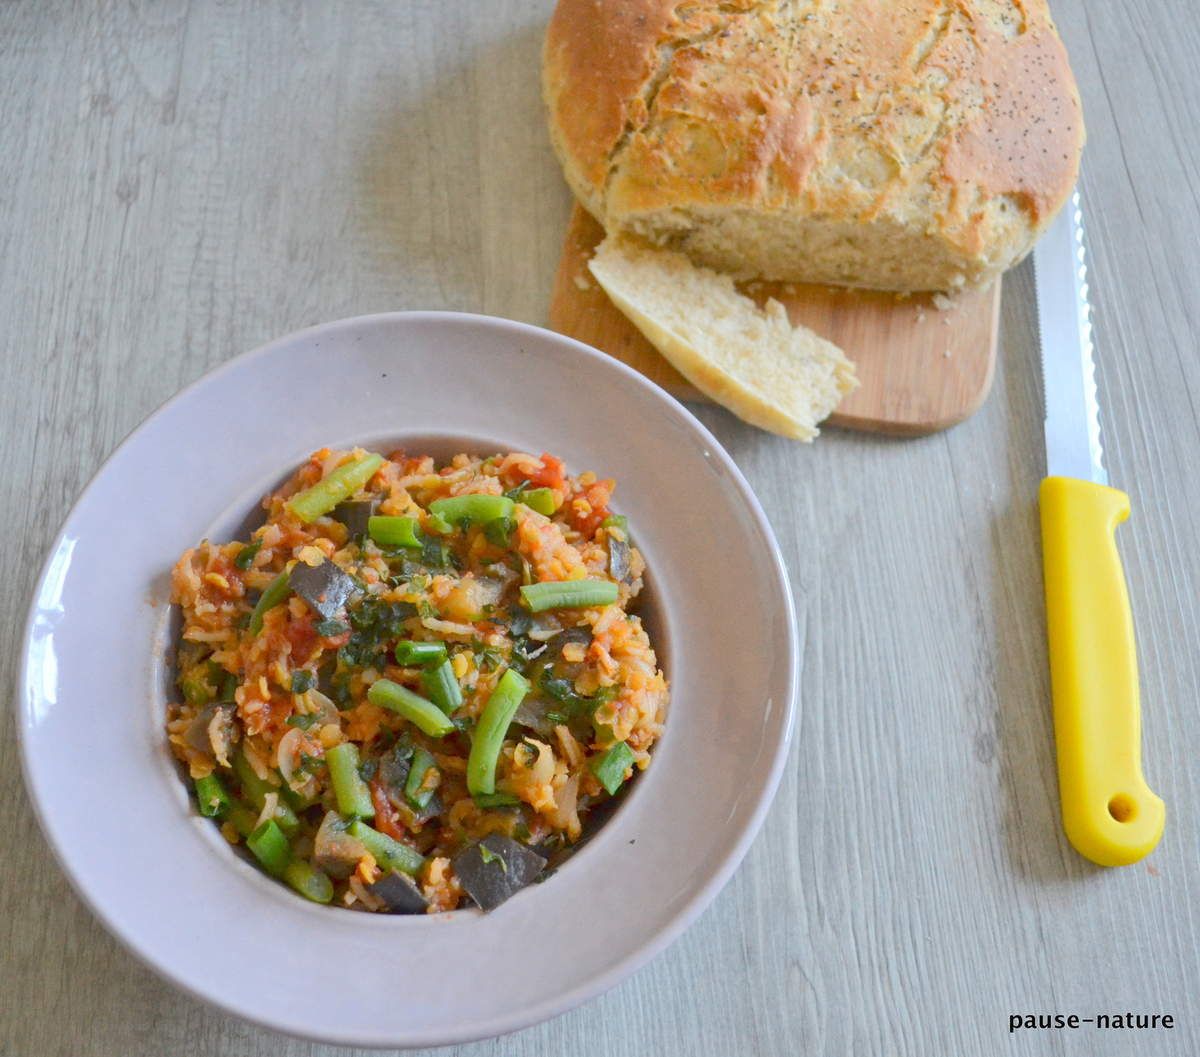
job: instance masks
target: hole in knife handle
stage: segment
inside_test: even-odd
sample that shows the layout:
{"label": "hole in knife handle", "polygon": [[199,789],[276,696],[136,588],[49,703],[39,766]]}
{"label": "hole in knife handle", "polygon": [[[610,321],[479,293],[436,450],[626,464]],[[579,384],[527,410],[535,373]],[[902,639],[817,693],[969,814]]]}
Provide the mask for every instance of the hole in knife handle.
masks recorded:
{"label": "hole in knife handle", "polygon": [[1127,823],[1133,821],[1136,815],[1136,802],[1126,794],[1117,794],[1111,798],[1108,804],[1108,811],[1111,817],[1119,823]]}

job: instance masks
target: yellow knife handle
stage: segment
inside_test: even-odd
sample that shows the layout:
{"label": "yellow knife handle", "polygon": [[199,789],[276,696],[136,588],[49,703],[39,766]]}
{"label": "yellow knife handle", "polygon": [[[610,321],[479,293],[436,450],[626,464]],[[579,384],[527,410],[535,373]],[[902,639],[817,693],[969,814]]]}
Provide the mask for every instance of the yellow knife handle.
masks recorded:
{"label": "yellow knife handle", "polygon": [[1040,496],[1048,640],[1060,791],[1064,829],[1074,848],[1096,864],[1110,866],[1130,864],[1146,856],[1159,842],[1165,822],[1165,804],[1148,788],[1141,771],[1139,688],[1133,623],[1122,565],[1115,541],[1115,528],[1130,515],[1129,497],[1119,490],[1076,478],[1048,477],[1041,483]]}

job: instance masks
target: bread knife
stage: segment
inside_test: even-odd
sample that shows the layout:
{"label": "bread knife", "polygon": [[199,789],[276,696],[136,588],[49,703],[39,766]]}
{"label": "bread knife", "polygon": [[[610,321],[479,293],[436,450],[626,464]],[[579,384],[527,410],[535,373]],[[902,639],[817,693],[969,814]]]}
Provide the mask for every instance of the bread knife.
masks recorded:
{"label": "bread knife", "polygon": [[1128,495],[1108,485],[1101,444],[1081,208],[1077,190],[1035,247],[1034,265],[1044,391],[1047,474],[1039,490],[1051,687],[1062,816],[1065,833],[1079,854],[1102,866],[1136,863],[1156,846],[1164,828],[1165,806],[1146,784],[1141,770],[1139,685],[1133,620],[1115,530],[1131,513]]}

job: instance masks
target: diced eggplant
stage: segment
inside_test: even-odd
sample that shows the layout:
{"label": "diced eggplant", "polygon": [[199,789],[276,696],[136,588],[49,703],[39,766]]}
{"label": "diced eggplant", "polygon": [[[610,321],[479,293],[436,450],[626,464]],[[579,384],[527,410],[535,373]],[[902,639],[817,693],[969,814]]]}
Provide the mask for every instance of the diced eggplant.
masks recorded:
{"label": "diced eggplant", "polygon": [[585,645],[590,645],[593,637],[592,629],[587,624],[567,629],[550,641],[551,646],[556,652],[561,654],[563,647],[569,644],[574,643]]}
{"label": "diced eggplant", "polygon": [[400,914],[413,914],[424,913],[428,907],[428,902],[424,895],[412,878],[397,871],[392,871],[367,887],[368,892],[384,901],[387,913]]}
{"label": "diced eggplant", "polygon": [[609,561],[609,572],[612,578],[620,582],[629,583],[631,578],[631,571],[630,548],[628,542],[610,534],[608,539]]}
{"label": "diced eggplant", "polygon": [[316,567],[300,562],[296,564],[289,575],[288,582],[292,590],[307,602],[310,607],[326,620],[331,620],[337,616],[350,597],[357,593],[358,589],[353,580],[332,561],[325,559]]}
{"label": "diced eggplant", "polygon": [[351,874],[359,861],[367,854],[367,850],[362,843],[347,833],[348,821],[334,811],[329,811],[324,817],[315,837],[312,863],[333,878],[344,879]]}
{"label": "diced eggplant", "polygon": [[482,840],[469,846],[454,857],[452,864],[456,875],[465,892],[486,912],[494,909],[522,889],[535,881],[546,865],[546,860],[528,847],[508,837],[497,834],[490,834]]}
{"label": "diced eggplant", "polygon": [[380,504],[380,499],[375,498],[367,500],[351,500],[340,503],[332,512],[332,517],[346,526],[351,537],[366,536],[368,532],[368,524],[370,517],[375,516]]}
{"label": "diced eggplant", "polygon": [[231,704],[211,704],[201,710],[189,726],[185,734],[185,739],[190,746],[200,752],[210,755],[227,766],[229,752],[232,746],[235,733],[234,715],[235,706]]}
{"label": "diced eggplant", "polygon": [[558,720],[546,714],[550,712],[554,712],[562,707],[555,701],[541,694],[530,694],[522,701],[513,717],[513,722],[546,737],[550,737]]}
{"label": "diced eggplant", "polygon": [[388,791],[395,794],[399,798],[403,797],[405,784],[409,775],[414,750],[412,745],[404,741],[399,741],[380,758],[378,774],[381,782]]}
{"label": "diced eggplant", "polygon": [[413,821],[414,825],[422,825],[442,814],[445,809],[440,796],[435,792],[426,803],[425,807],[414,812]]}

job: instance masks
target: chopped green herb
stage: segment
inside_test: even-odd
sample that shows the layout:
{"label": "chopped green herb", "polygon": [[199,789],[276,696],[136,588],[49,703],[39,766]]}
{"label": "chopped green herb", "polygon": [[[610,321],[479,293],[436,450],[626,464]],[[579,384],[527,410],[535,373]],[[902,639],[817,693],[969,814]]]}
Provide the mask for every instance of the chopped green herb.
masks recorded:
{"label": "chopped green herb", "polygon": [[380,666],[384,663],[383,655],[388,639],[407,638],[404,623],[417,615],[417,606],[407,602],[386,602],[369,596],[350,609],[349,617],[352,633],[349,642],[339,650],[339,658],[347,666],[360,668]]}
{"label": "chopped green herb", "polygon": [[500,856],[495,854],[481,842],[478,846],[482,860],[486,865],[496,861],[500,866],[503,872],[507,875],[507,865],[504,859]]}
{"label": "chopped green herb", "polygon": [[311,715],[293,714],[285,720],[286,725],[298,728],[302,730],[306,730],[310,728],[316,720],[317,716]]}
{"label": "chopped green herb", "polygon": [[[309,774],[315,773],[316,769],[326,763],[323,757],[313,756],[302,751],[300,755],[301,770]],[[314,717],[307,717],[311,719]]]}
{"label": "chopped green herb", "polygon": [[302,694],[312,689],[316,682],[316,678],[313,672],[306,669],[298,669],[292,672],[290,687],[292,694]]}
{"label": "chopped green herb", "polygon": [[328,638],[336,637],[351,630],[350,626],[342,621],[334,620],[324,620],[314,624],[314,629],[318,635]]}
{"label": "chopped green herb", "polygon": [[[594,696],[580,695],[575,689],[574,682],[568,679],[553,677],[547,667],[543,672],[538,684],[540,690],[566,707],[560,712],[545,714],[555,722],[567,722],[572,718],[584,715],[591,715],[597,707],[614,699],[617,692],[616,687],[600,687]],[[562,714],[565,718],[560,720],[553,717]]]}
{"label": "chopped green herb", "polygon": [[236,567],[242,570],[248,570],[251,566],[255,557],[261,549],[263,540],[260,537],[242,548],[234,559],[234,563]]}
{"label": "chopped green herb", "polygon": [[516,527],[516,521],[510,517],[500,517],[484,524],[484,534],[488,541],[498,547],[507,549],[510,545],[511,537]]}
{"label": "chopped green herb", "polygon": [[439,569],[445,569],[451,562],[451,553],[444,541],[431,537],[425,537],[422,542],[421,561],[426,566]]}
{"label": "chopped green herb", "polygon": [[360,764],[358,769],[360,777],[368,783],[374,777],[378,770],[378,760],[372,758],[365,760]]}
{"label": "chopped green herb", "polygon": [[512,660],[515,665],[524,666],[529,664],[547,648],[545,643],[539,643],[524,637],[519,637],[513,640],[512,653]]}

